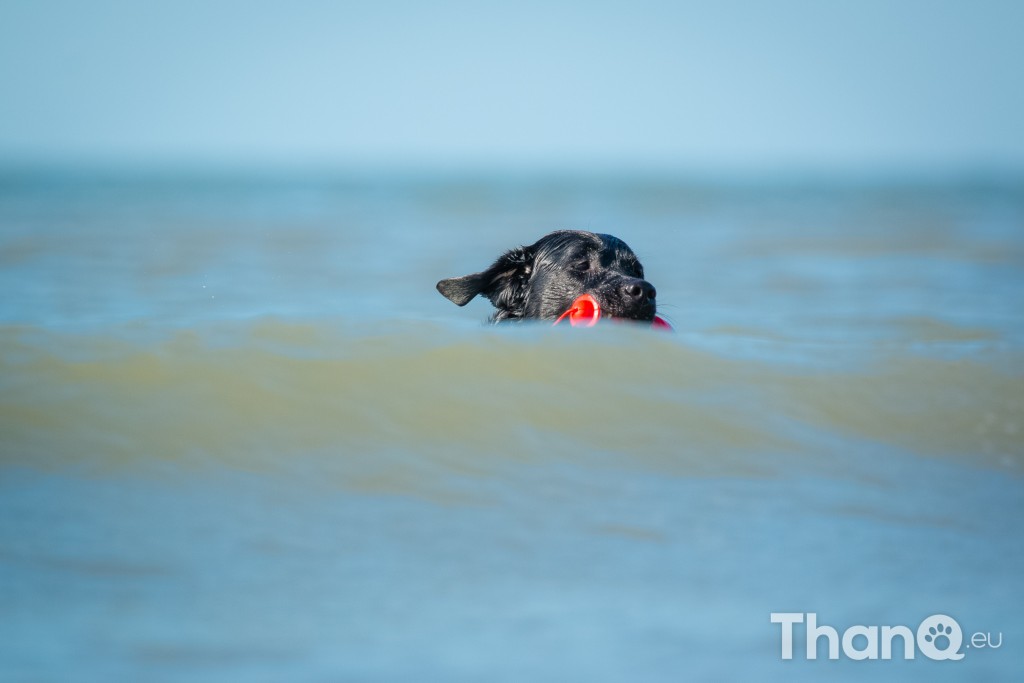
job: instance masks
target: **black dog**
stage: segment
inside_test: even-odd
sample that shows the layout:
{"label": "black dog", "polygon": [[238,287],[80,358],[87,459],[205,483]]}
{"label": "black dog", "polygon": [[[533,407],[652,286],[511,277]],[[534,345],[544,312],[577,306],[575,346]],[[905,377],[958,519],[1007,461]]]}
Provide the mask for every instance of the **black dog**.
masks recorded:
{"label": "black dog", "polygon": [[500,257],[485,271],[461,277],[445,279],[437,283],[437,291],[461,307],[480,293],[498,309],[491,317],[492,322],[531,319],[554,320],[568,310],[579,295],[586,293],[596,298],[604,315],[636,321],[652,321],[656,313],[656,290],[644,277],[643,268],[633,251],[621,240],[611,235],[577,231],[556,231],[545,236],[532,245],[511,250]]}

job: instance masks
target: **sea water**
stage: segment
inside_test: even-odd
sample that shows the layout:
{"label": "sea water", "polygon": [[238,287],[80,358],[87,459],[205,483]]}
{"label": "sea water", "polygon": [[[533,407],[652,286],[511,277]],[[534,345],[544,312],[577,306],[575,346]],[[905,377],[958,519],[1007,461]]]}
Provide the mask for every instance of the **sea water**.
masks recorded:
{"label": "sea water", "polygon": [[[663,176],[584,177],[123,173],[7,172],[0,182],[0,674],[9,681],[417,681],[1016,680],[1024,650],[1024,481],[1024,184],[1012,179],[713,180]],[[433,290],[437,279],[483,270],[502,251],[562,227],[614,233],[638,252],[674,334],[618,325],[576,331],[539,325],[488,326],[486,301],[459,309]],[[805,646],[808,614],[841,636],[852,627],[919,626],[934,614],[951,618],[963,635],[960,661],[933,659],[915,637],[909,660],[899,638],[887,660],[861,634],[830,659],[828,634]],[[781,613],[798,614],[791,659],[784,659]]]}

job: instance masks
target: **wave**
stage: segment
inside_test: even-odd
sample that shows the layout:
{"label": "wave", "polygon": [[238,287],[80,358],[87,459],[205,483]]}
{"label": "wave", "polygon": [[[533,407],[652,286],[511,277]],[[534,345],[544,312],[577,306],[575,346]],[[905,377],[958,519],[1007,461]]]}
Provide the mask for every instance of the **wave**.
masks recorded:
{"label": "wave", "polygon": [[310,324],[265,320],[159,334],[137,329],[87,335],[24,327],[0,328],[3,397],[0,401],[0,429],[4,461],[30,466],[122,466],[156,461],[217,462],[248,468],[301,468],[308,457],[322,459],[339,482],[355,487],[415,490],[445,477],[492,475],[508,464],[545,460],[589,461],[601,466],[648,468],[677,474],[770,476],[795,457],[806,467],[837,467],[836,458],[872,457],[892,451],[968,460],[986,466],[1019,470],[1024,452],[1024,375],[1018,354],[995,350],[954,358],[891,350],[845,364],[796,363],[734,356],[693,346],[683,337],[629,329],[555,332],[537,329],[453,328],[436,324],[395,324],[376,328],[342,323]]}

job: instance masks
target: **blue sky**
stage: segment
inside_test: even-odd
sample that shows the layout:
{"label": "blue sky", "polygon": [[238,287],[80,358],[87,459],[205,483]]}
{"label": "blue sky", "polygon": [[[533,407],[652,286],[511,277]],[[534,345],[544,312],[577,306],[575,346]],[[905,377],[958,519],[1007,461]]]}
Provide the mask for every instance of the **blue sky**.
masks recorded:
{"label": "blue sky", "polygon": [[1024,168],[1024,2],[914,0],[657,2],[267,2],[183,1],[174,2],[6,0],[0,5],[0,157],[17,162],[314,165],[346,167],[648,168],[732,170],[799,169],[822,170]]}

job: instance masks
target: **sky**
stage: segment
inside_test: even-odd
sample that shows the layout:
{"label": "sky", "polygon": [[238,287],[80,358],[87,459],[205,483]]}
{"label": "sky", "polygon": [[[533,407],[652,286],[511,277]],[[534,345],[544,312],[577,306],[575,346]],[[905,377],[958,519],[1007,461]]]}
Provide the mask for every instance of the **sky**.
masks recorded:
{"label": "sky", "polygon": [[179,0],[174,2],[5,0],[0,1],[0,163],[99,163],[367,167],[748,170],[1024,169],[1024,2],[987,0],[729,0],[702,2],[460,2],[448,0],[397,2]]}

